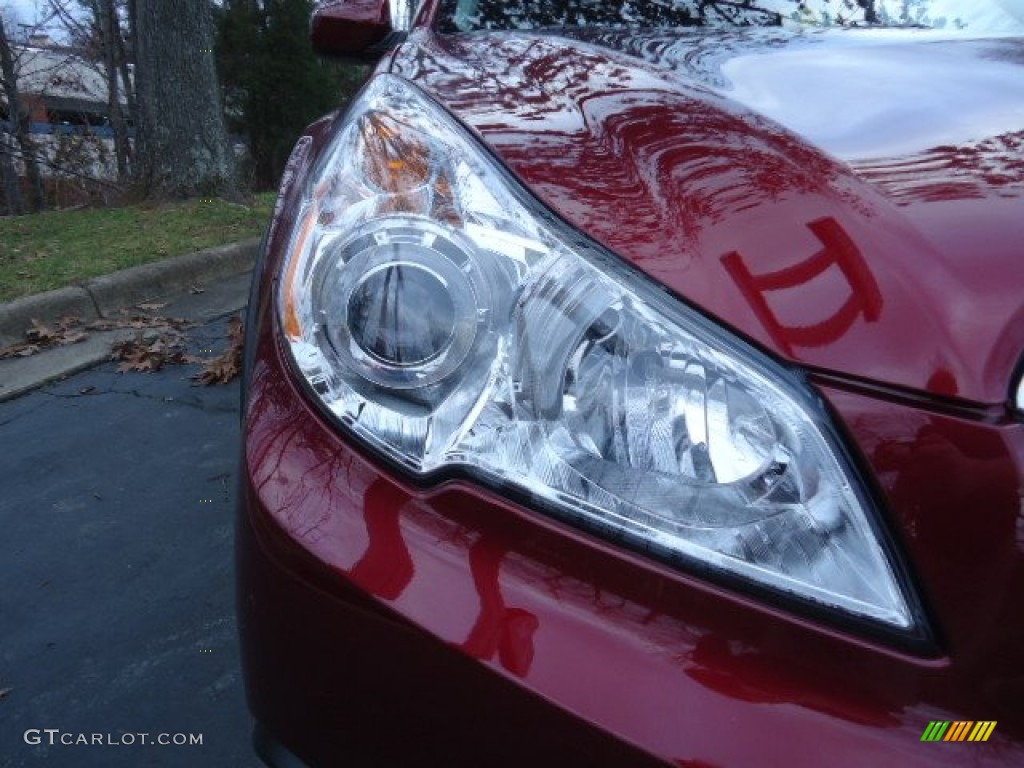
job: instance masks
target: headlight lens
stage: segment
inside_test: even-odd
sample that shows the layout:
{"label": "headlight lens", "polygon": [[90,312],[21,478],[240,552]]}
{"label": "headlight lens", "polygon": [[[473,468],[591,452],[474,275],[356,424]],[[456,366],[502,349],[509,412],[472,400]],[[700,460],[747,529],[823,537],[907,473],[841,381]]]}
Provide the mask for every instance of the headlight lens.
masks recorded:
{"label": "headlight lens", "polygon": [[451,117],[406,82],[384,74],[372,80],[341,123],[308,182],[279,289],[281,324],[295,364],[325,408],[346,429],[412,472],[423,475],[456,465],[497,484],[514,486],[546,508],[616,539],[898,629],[914,629],[915,616],[882,533],[820,406],[802,381],[669,296],[560,222],[516,185]]}

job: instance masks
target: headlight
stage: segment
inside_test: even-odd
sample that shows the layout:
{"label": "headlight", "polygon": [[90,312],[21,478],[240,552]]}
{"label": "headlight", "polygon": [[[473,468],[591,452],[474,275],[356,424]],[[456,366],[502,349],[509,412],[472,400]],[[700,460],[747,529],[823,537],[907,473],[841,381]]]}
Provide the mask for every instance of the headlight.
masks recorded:
{"label": "headlight", "polygon": [[488,482],[515,488],[543,508],[600,533],[707,571],[725,574],[899,630],[915,630],[916,617],[883,534],[820,404],[803,381],[674,299],[556,219],[519,187],[451,117],[407,82],[381,75],[370,83],[341,122],[310,178],[279,286],[280,322],[295,364],[326,411],[345,429],[418,476],[457,466]]}

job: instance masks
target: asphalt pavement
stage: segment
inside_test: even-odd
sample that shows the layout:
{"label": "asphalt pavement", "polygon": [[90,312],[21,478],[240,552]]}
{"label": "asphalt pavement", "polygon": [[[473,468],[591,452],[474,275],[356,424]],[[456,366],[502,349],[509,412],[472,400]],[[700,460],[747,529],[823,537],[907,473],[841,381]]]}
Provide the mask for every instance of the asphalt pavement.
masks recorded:
{"label": "asphalt pavement", "polygon": [[[38,360],[35,388],[0,405],[0,768],[31,766],[258,766],[250,745],[250,724],[240,680],[233,593],[232,530],[239,434],[238,383],[201,388],[190,378],[200,366],[169,366],[156,373],[119,373],[111,361],[68,376],[91,361],[63,368]],[[247,278],[242,275],[178,297],[161,314],[191,316],[206,322],[186,332],[191,353],[209,356],[225,348],[227,316],[243,305]],[[62,375],[66,378],[38,387],[38,381]]]}

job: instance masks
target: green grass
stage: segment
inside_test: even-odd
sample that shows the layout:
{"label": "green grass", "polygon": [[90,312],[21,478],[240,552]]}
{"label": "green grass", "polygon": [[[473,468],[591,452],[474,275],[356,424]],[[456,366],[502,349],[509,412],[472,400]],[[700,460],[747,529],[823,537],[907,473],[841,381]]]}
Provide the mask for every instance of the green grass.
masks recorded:
{"label": "green grass", "polygon": [[273,192],[254,196],[247,206],[216,199],[206,202],[195,200],[155,205],[138,205],[116,208],[47,212],[42,214],[0,218],[0,301],[72,285],[90,278],[133,266],[260,235],[269,220],[274,200]]}

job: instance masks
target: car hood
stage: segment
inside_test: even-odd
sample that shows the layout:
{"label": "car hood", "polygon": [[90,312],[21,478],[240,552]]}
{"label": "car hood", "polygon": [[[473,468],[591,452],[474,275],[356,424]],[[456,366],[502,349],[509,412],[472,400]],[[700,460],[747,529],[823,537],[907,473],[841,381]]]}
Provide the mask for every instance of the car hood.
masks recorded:
{"label": "car hood", "polygon": [[842,30],[808,33],[779,29],[737,32],[519,34],[515,33],[440,36],[416,31],[395,55],[391,69],[429,92],[469,126],[536,195],[569,222],[728,326],[789,360],[826,374],[988,405],[1006,403],[1024,344],[1024,39],[958,39],[929,32]]}

